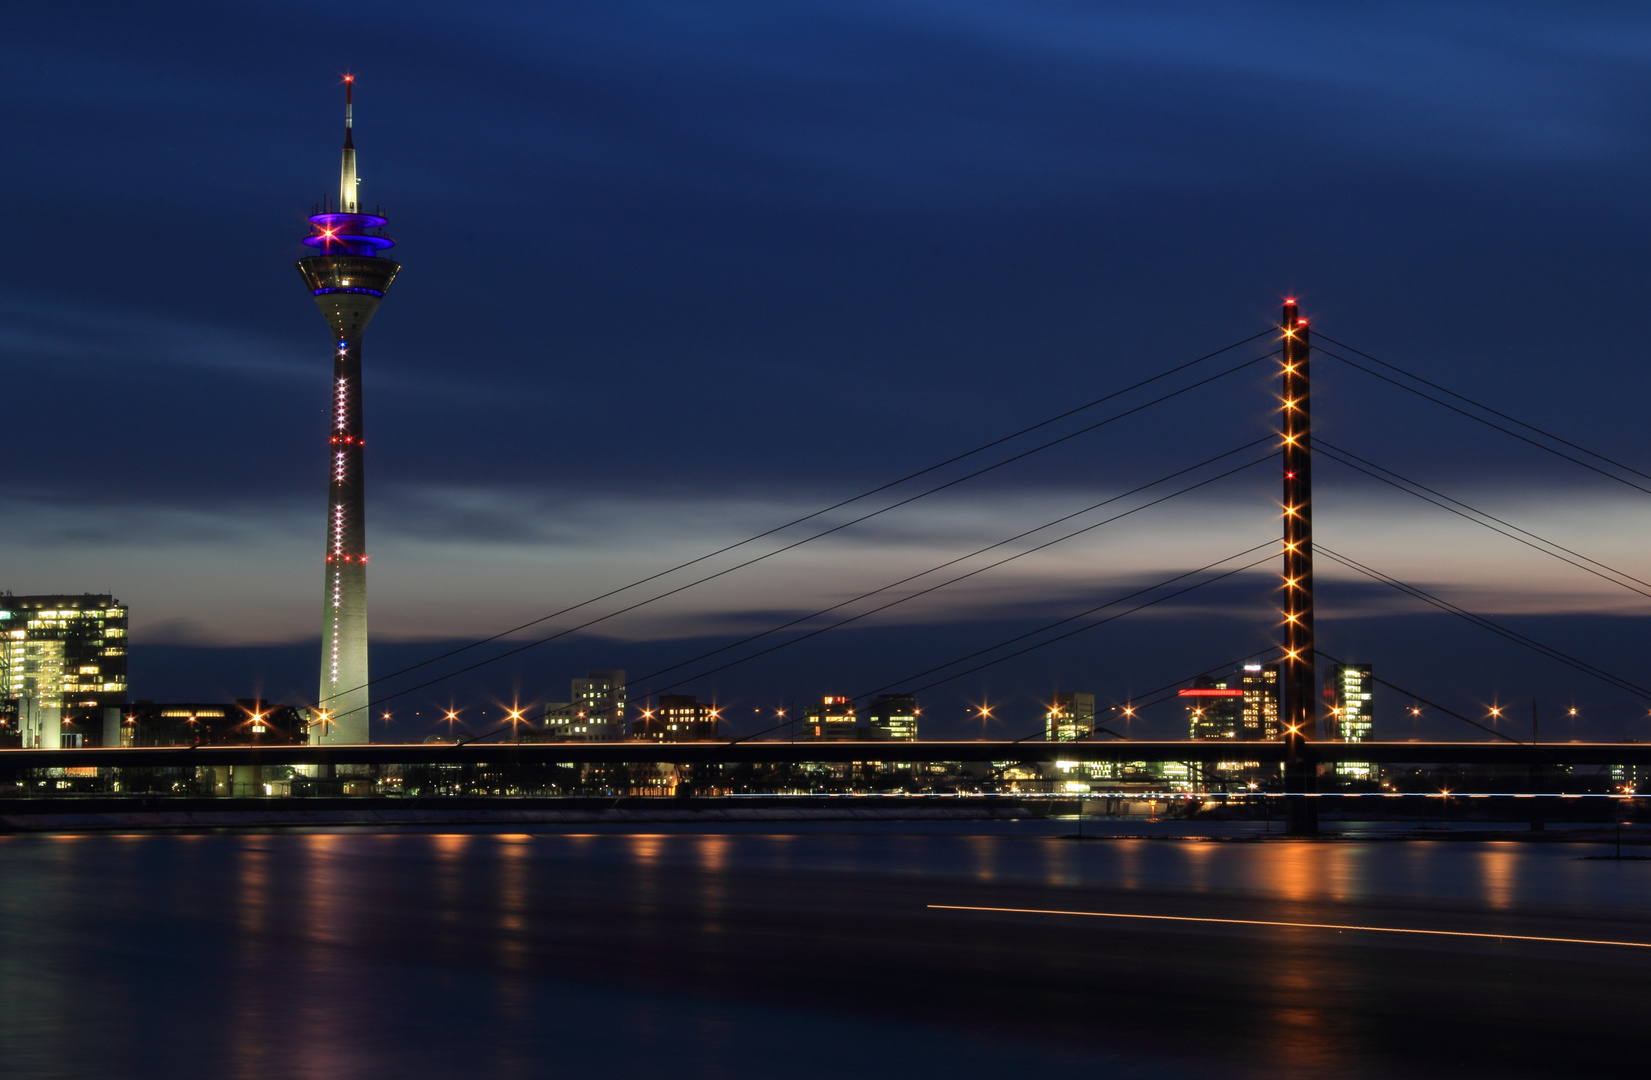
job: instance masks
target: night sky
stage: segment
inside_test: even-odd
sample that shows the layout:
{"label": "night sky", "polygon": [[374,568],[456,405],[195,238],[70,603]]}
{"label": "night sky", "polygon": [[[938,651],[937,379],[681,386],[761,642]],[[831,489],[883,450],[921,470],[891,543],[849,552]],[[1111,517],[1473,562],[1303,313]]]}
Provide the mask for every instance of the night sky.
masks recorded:
{"label": "night sky", "polygon": [[[366,339],[370,590],[377,673],[538,617],[891,480],[1269,328],[1284,295],[1298,295],[1316,330],[1649,473],[1644,417],[1651,238],[1651,11],[1643,5],[860,3],[287,4],[12,4],[0,22],[9,224],[0,302],[7,427],[0,589],[113,592],[132,606],[133,695],[168,700],[315,693],[330,358],[325,327],[293,269],[311,204],[336,193],[344,71],[354,71],[363,201],[384,206],[404,269]],[[1276,408],[1274,365],[1266,362],[821,541],[454,681],[396,697],[388,737],[421,735],[433,704],[560,700],[584,667],[660,668],[959,555],[1265,436]],[[872,689],[1276,536],[1277,467],[1269,463],[1075,540],[685,688],[726,703],[740,725],[783,702]],[[1624,677],[1646,683],[1647,601],[1328,462],[1319,464],[1316,525],[1320,542]],[[1651,495],[1566,463],[1322,356],[1315,364],[1315,431],[1326,440],[1647,580]],[[1333,654],[1478,717],[1491,701],[1582,710],[1579,735],[1651,737],[1645,703],[1321,561],[1321,643]],[[1259,570],[924,693],[931,734],[961,732],[967,702],[1002,701],[1003,734],[1025,734],[1050,689],[1091,689],[1107,704],[1261,648],[1273,637],[1272,578]],[[1381,691],[1377,736],[1474,734],[1401,719],[1407,698]],[[1052,438],[1153,396],[1144,391],[1045,429]],[[1197,370],[1199,378],[1271,349],[1266,338]],[[1173,704],[1138,731],[1181,733]]]}

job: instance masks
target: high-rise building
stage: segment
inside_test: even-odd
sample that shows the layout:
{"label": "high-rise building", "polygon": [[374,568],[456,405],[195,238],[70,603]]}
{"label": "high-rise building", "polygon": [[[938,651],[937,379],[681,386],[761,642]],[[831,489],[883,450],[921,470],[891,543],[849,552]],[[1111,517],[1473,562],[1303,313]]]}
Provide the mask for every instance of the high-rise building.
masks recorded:
{"label": "high-rise building", "polygon": [[862,733],[864,738],[875,740],[913,741],[918,738],[919,717],[920,712],[915,695],[878,695],[869,705],[867,711],[867,723]]}
{"label": "high-rise building", "polygon": [[17,724],[17,744],[31,748],[63,747],[65,722],[75,730],[73,741],[78,744],[80,731],[90,729],[97,733],[89,741],[100,742],[107,712],[116,718],[127,693],[127,607],[108,594],[11,596],[0,596],[0,696],[9,723]]}
{"label": "high-rise building", "polygon": [[1179,690],[1177,695],[1183,700],[1189,724],[1189,737],[1193,739],[1236,739],[1241,735],[1244,700],[1244,689],[1230,685],[1228,679],[1218,679],[1208,676],[1201,676],[1194,680],[1193,687]]}
{"label": "high-rise building", "polygon": [[[1373,667],[1369,664],[1332,664],[1326,669],[1324,691],[1332,739],[1345,742],[1361,742],[1370,739],[1373,723]],[[1374,778],[1373,765],[1365,762],[1341,762],[1336,765],[1336,774],[1356,779],[1367,780]]]}
{"label": "high-rise building", "polygon": [[661,695],[655,707],[643,710],[642,716],[631,724],[632,738],[660,742],[678,742],[716,739],[718,735],[720,712],[713,704],[698,702],[694,695]]}
{"label": "high-rise building", "polygon": [[1280,738],[1282,734],[1279,693],[1279,664],[1244,664],[1232,682],[1243,692],[1241,712],[1241,738],[1248,740],[1272,740]]}
{"label": "high-rise building", "polygon": [[320,744],[368,743],[370,714],[364,501],[364,441],[361,368],[362,340],[365,330],[401,266],[380,254],[394,243],[382,234],[385,217],[362,212],[353,139],[353,76],[345,76],[346,106],[339,195],[336,207],[322,203],[309,218],[313,233],[302,241],[319,253],[298,260],[297,268],[332,330],[333,370],[330,398],[328,507],[326,525],[323,619],[317,727]]}
{"label": "high-rise building", "polygon": [[806,707],[803,714],[805,738],[829,740],[855,740],[858,736],[858,714],[852,698],[840,696],[825,696],[820,704]]}
{"label": "high-rise building", "polygon": [[588,670],[586,677],[572,679],[570,710],[572,723],[566,726],[578,729],[573,736],[590,741],[620,741],[626,737],[626,672],[622,669]]}
{"label": "high-rise building", "polygon": [[1054,691],[1046,713],[1046,739],[1051,742],[1075,741],[1092,737],[1095,729],[1095,699],[1092,693]]}

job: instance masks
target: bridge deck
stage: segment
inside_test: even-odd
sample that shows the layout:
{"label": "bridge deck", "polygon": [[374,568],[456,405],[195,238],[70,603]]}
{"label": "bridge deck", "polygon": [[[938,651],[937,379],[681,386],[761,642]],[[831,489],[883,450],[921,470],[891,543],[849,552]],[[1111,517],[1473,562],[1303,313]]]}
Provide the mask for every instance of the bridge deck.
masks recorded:
{"label": "bridge deck", "polygon": [[[812,741],[552,743],[436,743],[311,746],[230,746],[0,750],[0,770],[78,766],[158,768],[193,766],[351,764],[528,764],[575,763],[768,764],[814,762],[1041,762],[1066,761],[1283,762],[1286,748],[1282,742],[1099,740],[1062,743],[982,741]],[[1651,743],[1556,743],[1374,741],[1361,743],[1319,742],[1306,744],[1305,753],[1318,762],[1592,765],[1651,765]]]}

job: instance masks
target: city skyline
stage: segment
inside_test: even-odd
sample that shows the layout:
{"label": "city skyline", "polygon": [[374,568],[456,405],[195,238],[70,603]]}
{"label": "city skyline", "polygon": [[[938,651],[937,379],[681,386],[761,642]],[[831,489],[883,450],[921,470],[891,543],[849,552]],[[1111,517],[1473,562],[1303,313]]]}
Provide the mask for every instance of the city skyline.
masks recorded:
{"label": "city skyline", "polygon": [[[350,58],[376,81],[374,168],[364,198],[396,208],[429,271],[397,287],[416,291],[378,331],[375,394],[375,641],[442,644],[496,631],[929,461],[1265,325],[1272,295],[1298,287],[1317,327],[1635,462],[1634,399],[1647,377],[1631,359],[1637,222],[1592,211],[1645,172],[1636,118],[1605,108],[1601,94],[1636,78],[1601,36],[1640,41],[1641,22],[1604,12],[1557,38],[1529,14],[1507,26],[1510,41],[1547,41],[1537,76],[1464,146],[1449,125],[1485,120],[1491,99],[1453,94],[1412,69],[1305,66],[1217,106],[1202,91],[1235,70],[1209,43],[1251,31],[1207,8],[1189,34],[1154,16],[1067,16],[1036,8],[1013,34],[959,17],[945,27],[976,49],[991,76],[955,107],[925,95],[880,120],[838,75],[804,79],[728,59],[693,32],[668,46],[610,45],[601,71],[572,64],[558,81],[511,57],[511,31],[564,50],[605,39],[602,15],[517,26],[484,16],[467,29],[496,65],[438,110],[423,108],[448,75],[417,59]],[[311,641],[312,470],[301,452],[316,417],[312,326],[282,308],[273,269],[187,305],[116,274],[49,298],[40,289],[68,271],[51,255],[3,301],[24,391],[47,393],[94,376],[92,394],[116,393],[132,368],[166,393],[124,446],[120,477],[84,468],[114,452],[100,433],[69,446],[27,436],[26,478],[0,493],[32,526],[0,541],[17,593],[111,589],[132,604],[134,681],[164,670],[165,697],[200,698],[237,649]],[[1178,425],[1139,421],[790,557],[772,573],[603,626],[574,667],[626,663],[639,646],[706,641],[838,599],[1083,500],[1102,497],[1269,424],[1271,377],[1259,370],[1201,395]],[[1619,616],[1645,615],[1644,602],[1321,465],[1319,534],[1477,611],[1535,620],[1587,655],[1622,649]],[[1353,371],[1319,365],[1319,428],[1401,470],[1618,565],[1633,566],[1641,495],[1568,477],[1515,445],[1489,447]],[[919,641],[965,640],[1185,566],[1210,528],[1271,531],[1276,503],[1260,475],[884,616]],[[235,77],[184,68],[170,45],[144,61],[159,86],[218,79],[207,106],[252,125],[213,124],[236,162],[222,183],[273,268],[291,251],[292,191],[313,190],[331,74],[288,86],[272,46],[300,24],[251,15],[272,31]],[[1392,596],[1321,565],[1321,634],[1424,685],[1442,673],[1407,652],[1415,621]],[[1218,140],[1175,151],[1210,119],[1180,106],[1192,100],[1254,132],[1285,103],[1317,165],[1262,193],[1264,145]],[[786,133],[791,115],[723,100],[704,76],[713,69],[750,87],[789,88],[809,131],[835,118],[848,145],[811,171]],[[820,654],[719,684],[771,695],[806,665],[825,683],[877,682],[873,647]],[[95,171],[53,177],[77,202],[107,205],[166,191],[159,157],[127,154],[118,190]],[[1473,694],[1578,698],[1575,681],[1531,673],[1510,646],[1473,672]],[[1003,681],[1106,689],[1137,677],[1106,666],[1120,647],[1102,633],[1056,677],[1005,672]],[[681,183],[657,183],[658,156],[628,160],[623,133],[645,116],[683,134]],[[1137,128],[1106,108],[1147,57],[1160,68],[1162,126]],[[1593,383],[1548,376],[1572,362],[1568,335],[1534,299],[1587,304]],[[1525,63],[1508,44],[1473,37],[1451,56],[1503,91]],[[516,133],[499,167],[530,164],[509,183],[463,181],[461,146],[496,146],[504,122]],[[954,108],[976,134],[875,155],[884,137]],[[779,17],[742,20],[738,33],[794,58],[843,59],[830,44],[796,44]],[[1021,109],[1007,87],[1054,57],[1037,122],[1012,135],[1000,122]],[[234,403],[240,422],[203,457],[180,410]],[[1529,225],[1520,261],[1485,261],[1510,207]],[[100,243],[111,268],[168,259],[114,229]],[[127,107],[133,131],[166,148],[165,111],[139,93]],[[586,89],[612,91],[626,72],[640,75],[604,136]],[[495,290],[520,319],[464,320],[475,287]],[[1365,36],[1399,49],[1425,29],[1400,11]],[[871,11],[799,16],[887,36],[896,29]],[[1154,623],[1167,644],[1210,615],[1197,603]],[[451,304],[434,301],[439,265],[476,271]],[[718,124],[739,121],[749,170],[731,172]],[[1300,33],[1333,53],[1337,16],[1302,15]],[[897,266],[904,285],[887,296],[832,284],[845,273],[875,283]],[[1294,219],[1301,225],[1234,269],[1227,257]],[[1224,269],[1193,275],[1166,254],[1188,244]],[[957,78],[938,64],[903,71],[936,94]],[[556,683],[559,655],[499,678]],[[439,24],[415,11],[399,32],[432,38]],[[465,231],[460,220],[497,220],[508,204],[511,228]],[[1093,140],[1110,132],[1129,154],[1097,157]],[[1348,175],[1375,168],[1395,180],[1381,191]],[[1187,666],[1166,644],[1143,652],[1164,656],[1166,678]],[[266,679],[293,694],[275,647]],[[506,85],[504,120],[478,104]],[[93,36],[74,46],[87,63],[108,45]],[[825,424],[829,437],[805,438],[797,415]],[[1242,610],[1267,610],[1264,575]],[[551,303],[519,303],[542,277]],[[1137,267],[1127,282],[1103,268],[1118,259]],[[1547,257],[1561,231],[1574,260]]]}

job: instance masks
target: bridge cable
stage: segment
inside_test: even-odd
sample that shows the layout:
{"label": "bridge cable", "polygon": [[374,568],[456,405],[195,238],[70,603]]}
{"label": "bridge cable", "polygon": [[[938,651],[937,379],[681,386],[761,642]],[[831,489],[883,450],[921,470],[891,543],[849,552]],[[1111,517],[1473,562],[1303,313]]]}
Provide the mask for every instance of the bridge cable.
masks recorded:
{"label": "bridge cable", "polygon": [[1276,332],[1275,326],[1263,331],[1013,432],[981,444],[946,459],[810,513],[559,610],[367,681],[360,686],[328,696],[328,700],[395,678],[511,635],[669,575],[857,502],[1095,407],[1200,364]]}
{"label": "bridge cable", "polygon": [[[956,576],[748,655],[683,678],[630,699],[627,704],[720,672],[918,598],[1084,534],[1276,458],[1275,452],[1261,457],[1127,510]],[[633,683],[642,683],[664,673],[801,623],[935,572],[1164,482],[1166,477],[1001,541],[843,602],[761,632],[734,643],[638,678]],[[1176,473],[1171,478],[1274,438],[1270,435]]]}
{"label": "bridge cable", "polygon": [[[1206,668],[1190,676],[1167,683],[1157,688],[1128,697],[1124,705],[1111,705],[1108,712],[1127,710],[1127,715],[1133,715],[1161,703],[1175,699],[1177,695],[1165,692],[1178,690],[1199,677],[1233,669],[1238,665],[1279,650],[1279,646],[1272,645],[1224,664]],[[1166,694],[1162,698],[1155,695]]]}
{"label": "bridge cable", "polygon": [[[1395,691],[1418,702],[1488,733],[1500,739],[1524,746],[1522,741],[1499,731],[1492,727],[1479,722],[1388,681],[1372,674],[1372,681]],[[1333,664],[1344,664],[1339,660],[1320,649],[1316,649],[1317,654]]]}
{"label": "bridge cable", "polygon": [[[1410,386],[1321,346],[1315,341],[1313,351],[1339,361],[1376,378],[1433,402],[1451,411],[1509,435],[1514,438],[1645,494],[1651,494],[1651,489],[1624,478],[1558,449],[1544,444],[1530,437],[1479,416],[1439,398]],[[1591,451],[1583,451],[1604,460],[1610,460]]]}
{"label": "bridge cable", "polygon": [[[1009,638],[992,645],[855,696],[854,701],[875,695],[1048,631],[1134,598],[1148,594],[1173,583],[1220,566],[1266,547],[1276,547],[1276,538],[1261,543],[1201,567],[1183,573],[1030,631]],[[1203,580],[1016,651],[905,691],[914,694],[1044,647],[1156,605],[1258,566],[1276,557],[1275,551],[1262,558]]]}
{"label": "bridge cable", "polygon": [[[1651,598],[1651,583],[1619,570],[1406,477],[1392,470],[1315,437],[1313,441],[1313,450],[1332,460],[1533,549],[1639,595]],[[1500,525],[1514,532],[1505,531],[1495,525]],[[1550,551],[1538,543],[1558,550]],[[1614,575],[1627,580],[1623,581],[1607,575]],[[1632,582],[1647,588],[1636,588]],[[1575,556],[1578,562],[1564,555]]]}
{"label": "bridge cable", "polygon": [[1451,390],[1405,369],[1329,337],[1314,328],[1314,341],[1324,340],[1413,380],[1557,442],[1647,480],[1651,480],[1651,475],[1619,461],[1503,412],[1467,396]]}
{"label": "bridge cable", "polygon": [[[1372,676],[1373,681],[1394,690],[1415,701],[1432,707],[1443,713],[1486,732],[1500,739],[1516,743],[1521,742],[1492,728],[1385,680]],[[1137,713],[1161,703],[1175,699],[1175,695],[1167,694],[1154,700],[1148,700],[1138,705],[1131,699],[1130,708]],[[1176,688],[1198,676],[1196,675],[1147,692],[1139,696],[1151,699],[1156,695]],[[1276,650],[1276,645],[1233,661],[1223,667],[1229,668]],[[1322,649],[1315,648],[1317,656],[1333,664],[1344,663]],[[1211,674],[1224,668],[1218,667],[1206,669],[1198,674]],[[1117,711],[1120,706],[1112,706],[1111,711]]]}
{"label": "bridge cable", "polygon": [[1369,567],[1320,544],[1315,544],[1315,551],[1346,567],[1483,628],[1626,692],[1646,700],[1651,700],[1651,691],[1628,680],[1597,667],[1461,607],[1414,586]]}
{"label": "bridge cable", "polygon": [[[1269,540],[1202,567],[1182,573],[1083,611],[1007,639],[873,690],[852,696],[851,700],[869,698],[915,679],[937,672],[1067,624],[1075,620],[1165,587],[1176,582],[1244,556],[1276,542]],[[1260,560],[1129,609],[1030,647],[905,692],[914,694],[1003,661],[1134,613],[1255,566],[1276,556],[1270,554]],[[789,721],[731,739],[735,743],[751,740],[789,725]]]}
{"label": "bridge cable", "polygon": [[[1057,445],[1235,373],[1274,355],[1270,353],[1255,357],[1201,380],[1044,443],[860,516],[645,599],[428,680],[383,696],[380,701],[388,701],[439,683],[632,611],[760,562],[921,499]],[[435,663],[437,657],[382,677],[386,679]],[[553,618],[554,613],[534,622]],[[573,607],[587,606],[589,601]]]}
{"label": "bridge cable", "polygon": [[[1175,680],[1160,687],[1143,693],[1141,697],[1150,698],[1165,691],[1175,689],[1200,677],[1231,669],[1249,660],[1264,656],[1277,650],[1278,646],[1269,647],[1218,665],[1207,667],[1190,676]],[[1172,695],[1154,700],[1150,700],[1139,706],[1134,705],[1135,698],[1128,699],[1128,716],[1161,702],[1174,699]],[[1132,737],[1104,727],[1097,720],[1095,729],[1112,735],[1120,741],[1135,741]],[[1012,741],[1010,745],[1032,740],[1040,734],[1047,734],[1044,728]],[[1121,706],[1109,706],[1109,712],[1117,712]]]}

